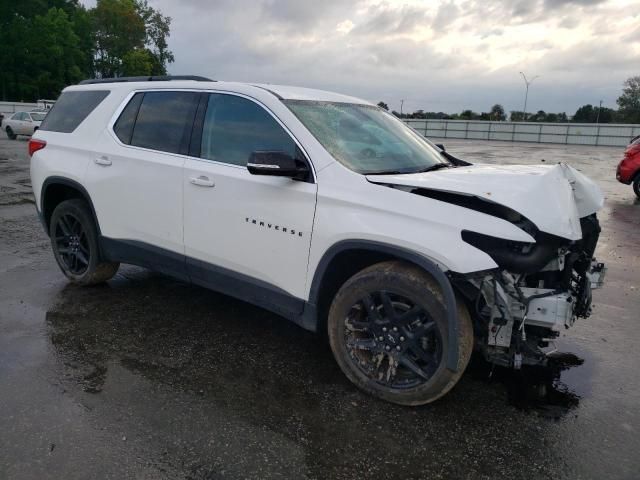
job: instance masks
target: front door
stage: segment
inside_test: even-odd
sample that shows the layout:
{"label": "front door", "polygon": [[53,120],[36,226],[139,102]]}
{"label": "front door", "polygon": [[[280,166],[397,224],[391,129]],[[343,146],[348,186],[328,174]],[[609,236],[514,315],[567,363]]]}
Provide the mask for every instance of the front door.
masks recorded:
{"label": "front door", "polygon": [[287,178],[251,175],[245,166],[252,151],[281,151],[300,156],[300,151],[292,137],[267,110],[250,99],[230,94],[210,94],[207,100],[201,135],[195,135],[199,148],[199,159],[186,159],[184,173],[184,237],[188,271],[194,281],[261,305],[284,314],[301,313],[316,200],[317,184]]}

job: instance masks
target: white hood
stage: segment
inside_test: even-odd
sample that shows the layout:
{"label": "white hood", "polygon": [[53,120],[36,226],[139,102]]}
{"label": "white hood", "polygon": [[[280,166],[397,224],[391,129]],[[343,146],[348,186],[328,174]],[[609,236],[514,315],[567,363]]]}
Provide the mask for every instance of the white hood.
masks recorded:
{"label": "white hood", "polygon": [[570,166],[561,163],[556,165],[499,165],[477,164],[465,167],[450,168],[415,174],[391,175],[370,175],[366,177],[372,183],[397,185],[435,190],[475,196],[513,209],[532,221],[541,231],[572,240],[580,240],[582,235],[579,219],[595,212],[602,207],[604,198],[598,186],[591,180]]}

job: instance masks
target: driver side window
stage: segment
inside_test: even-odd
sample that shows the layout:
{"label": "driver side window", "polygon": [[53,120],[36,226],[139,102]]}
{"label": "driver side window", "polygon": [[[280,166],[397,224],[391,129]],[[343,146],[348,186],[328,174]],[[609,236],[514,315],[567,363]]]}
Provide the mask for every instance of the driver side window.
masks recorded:
{"label": "driver side window", "polygon": [[245,166],[252,152],[257,151],[273,151],[284,152],[293,157],[296,155],[296,144],[290,136],[266,110],[252,101],[238,96],[223,94],[210,94],[203,126],[200,156],[205,159],[241,166]]}

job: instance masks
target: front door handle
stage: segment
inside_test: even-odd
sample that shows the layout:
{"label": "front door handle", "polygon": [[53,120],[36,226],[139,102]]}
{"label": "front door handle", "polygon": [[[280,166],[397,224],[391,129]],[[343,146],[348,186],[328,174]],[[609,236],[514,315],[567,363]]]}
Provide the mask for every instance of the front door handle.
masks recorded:
{"label": "front door handle", "polygon": [[215,185],[216,184],[207,177],[203,175],[196,177],[191,177],[190,179],[190,183],[197,186],[210,187],[214,187]]}
{"label": "front door handle", "polygon": [[96,157],[94,160],[95,163],[102,166],[108,166],[112,165],[112,161],[106,156],[103,155],[103,156]]}

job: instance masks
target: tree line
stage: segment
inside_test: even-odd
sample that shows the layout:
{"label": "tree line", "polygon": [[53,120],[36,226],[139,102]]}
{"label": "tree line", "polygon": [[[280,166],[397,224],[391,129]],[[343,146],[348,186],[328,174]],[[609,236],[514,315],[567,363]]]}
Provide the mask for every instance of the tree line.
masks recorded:
{"label": "tree line", "polygon": [[[618,106],[618,110],[589,104],[579,107],[573,116],[568,116],[566,112],[556,113],[549,113],[541,110],[524,115],[522,111],[511,111],[508,117],[510,121],[545,122],[553,123],[558,122],[593,123],[640,123],[640,75],[628,79],[624,82],[622,94],[618,98],[616,102]],[[410,119],[432,119],[465,120],[507,121],[507,116],[503,106],[495,103],[488,112],[478,113],[468,109],[464,110],[460,113],[429,112],[421,109],[410,113],[391,111],[396,117]],[[384,102],[378,102],[379,107],[389,110],[388,105]]]}
{"label": "tree line", "polygon": [[134,75],[165,75],[168,64],[174,61],[173,53],[168,49],[167,41],[170,31],[171,19],[148,5],[147,0],[98,0],[95,8],[87,9],[76,0],[15,0],[0,2],[0,97],[6,101],[34,101],[38,99],[55,99],[64,87],[86,78],[98,78]]}

